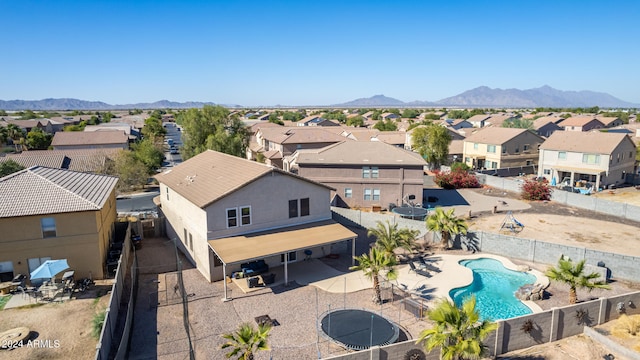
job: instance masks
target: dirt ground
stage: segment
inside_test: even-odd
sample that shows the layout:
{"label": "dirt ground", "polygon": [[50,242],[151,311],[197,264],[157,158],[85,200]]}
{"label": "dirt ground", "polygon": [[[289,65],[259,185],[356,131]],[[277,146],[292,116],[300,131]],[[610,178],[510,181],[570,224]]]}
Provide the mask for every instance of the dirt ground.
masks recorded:
{"label": "dirt ground", "polygon": [[591,196],[612,201],[623,202],[638,206],[640,206],[640,190],[637,190],[635,187],[631,186],[629,187],[619,188],[611,191],[607,190],[597,193],[592,194]]}
{"label": "dirt ground", "polygon": [[19,327],[26,327],[31,330],[30,337],[31,342],[25,342],[23,347],[10,350],[0,350],[0,359],[24,360],[41,359],[93,359],[95,355],[97,340],[91,335],[93,315],[107,307],[109,296],[106,286],[97,286],[83,293],[81,298],[77,298],[61,303],[54,303],[34,305],[20,308],[7,309],[0,311],[0,332]]}

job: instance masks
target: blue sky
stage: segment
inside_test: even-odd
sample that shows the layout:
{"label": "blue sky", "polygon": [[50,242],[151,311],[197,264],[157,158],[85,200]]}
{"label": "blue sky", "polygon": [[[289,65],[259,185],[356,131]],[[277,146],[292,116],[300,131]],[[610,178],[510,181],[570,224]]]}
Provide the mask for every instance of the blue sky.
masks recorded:
{"label": "blue sky", "polygon": [[198,1],[27,1],[0,0],[2,18],[0,70],[0,100],[57,98],[68,97],[118,104],[155,101],[165,99],[176,101],[208,101],[249,106],[266,105],[307,105],[334,104],[381,93],[404,101],[422,100],[435,101],[480,86],[527,89],[547,85],[562,90],[588,90],[606,92],[625,101],[640,103],[640,24],[640,2],[636,1],[454,1]]}

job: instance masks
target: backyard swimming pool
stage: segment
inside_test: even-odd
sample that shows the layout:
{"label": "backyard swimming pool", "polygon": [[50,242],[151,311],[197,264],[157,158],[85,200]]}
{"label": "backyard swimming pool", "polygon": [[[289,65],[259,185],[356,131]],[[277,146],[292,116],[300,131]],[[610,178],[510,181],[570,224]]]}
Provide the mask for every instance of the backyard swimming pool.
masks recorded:
{"label": "backyard swimming pool", "polygon": [[463,260],[458,263],[473,271],[473,282],[468,286],[452,289],[449,295],[459,307],[465,298],[474,294],[476,298],[476,308],[479,312],[482,319],[496,320],[516,317],[532,313],[530,309],[513,295],[522,285],[536,283],[536,277],[531,274],[506,269],[500,261],[487,258],[469,260]]}

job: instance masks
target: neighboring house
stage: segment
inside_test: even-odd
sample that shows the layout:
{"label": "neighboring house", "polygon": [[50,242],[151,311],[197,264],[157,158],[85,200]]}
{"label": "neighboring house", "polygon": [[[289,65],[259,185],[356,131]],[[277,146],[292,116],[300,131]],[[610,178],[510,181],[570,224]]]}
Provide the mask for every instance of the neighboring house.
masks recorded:
{"label": "neighboring house", "polygon": [[305,127],[306,126],[340,126],[340,124],[335,122],[328,119],[322,118],[321,116],[317,115],[313,115],[305,118],[297,122],[297,126]]}
{"label": "neighboring house", "polygon": [[332,253],[331,244],[351,240],[352,250],[356,234],[333,221],[329,201],[330,187],[263,164],[214,151],[208,150],[163,173],[155,176],[160,184],[160,210],[165,217],[168,236],[172,237],[208,281],[222,280],[241,268],[241,263],[262,259],[271,267],[285,265],[285,274],[287,270],[287,263],[303,260],[306,256],[319,257]]}
{"label": "neighboring house", "polygon": [[621,126],[625,123],[620,118],[616,117],[607,117],[599,115],[597,115],[596,118],[597,119],[601,122],[602,122],[605,128],[611,128],[619,126]]}
{"label": "neighboring house", "polygon": [[40,129],[46,133],[52,134],[54,133],[54,129],[49,119],[46,119],[42,119],[20,120],[8,120],[7,122],[15,125],[21,128],[27,133],[31,131],[36,128]]}
{"label": "neighboring house", "polygon": [[576,115],[562,121],[558,125],[566,131],[590,131],[596,129],[605,128],[604,124],[594,116],[586,116],[584,115],[580,116]]}
{"label": "neighboring house", "polygon": [[475,127],[468,120],[462,119],[446,119],[443,124],[447,126],[448,127],[450,127],[455,130],[459,130],[465,128],[470,128]]}
{"label": "neighboring house", "polygon": [[554,132],[540,147],[538,176],[543,176],[553,184],[555,178],[555,183],[559,185],[563,180],[567,179],[569,184],[574,185],[576,181],[585,181],[593,183],[596,189],[603,187],[624,183],[626,174],[634,173],[636,152],[636,146],[629,136],[625,134],[594,131],[595,132]]}
{"label": "neighboring house", "polygon": [[[427,126],[428,125],[420,125],[406,132],[405,137],[405,141],[404,148],[408,150],[412,150],[414,149],[413,142],[413,133],[415,129]],[[465,137],[458,132],[447,126],[445,126],[452,140],[461,140],[465,138]],[[447,123],[442,122],[442,126],[443,126]]]}
{"label": "neighboring house", "polygon": [[496,127],[501,127],[505,121],[509,121],[515,119],[515,116],[510,114],[493,114],[489,116],[489,117],[485,122],[485,126],[489,126],[490,125]]}
{"label": "neighboring house", "polygon": [[401,206],[403,198],[407,195],[414,195],[419,202],[422,200],[422,192],[425,161],[420,155],[400,148],[377,141],[365,142],[346,141],[317,150],[310,150],[299,153],[294,163],[290,164],[292,169],[297,171],[299,175],[335,188],[332,192],[332,204],[353,207],[371,208],[375,205],[386,209],[390,203]]}
{"label": "neighboring house", "polygon": [[382,113],[381,116],[381,120],[393,120],[401,118],[399,117],[401,116],[394,113]]}
{"label": "neighboring house", "polygon": [[69,170],[81,172],[103,173],[114,161],[120,149],[80,149],[78,150],[32,150],[26,151],[16,154],[8,154],[4,157],[0,157],[0,162],[6,161],[10,159],[16,162],[26,168],[34,166],[39,166]]}
{"label": "neighboring house", "polygon": [[538,146],[544,142],[543,138],[531,131],[525,129],[494,127],[488,127],[470,135],[464,139],[464,147],[463,151],[464,161],[467,165],[474,169],[496,169],[529,165],[535,165],[538,160]]}
{"label": "neighboring house", "polygon": [[372,117],[374,113],[374,111],[369,111],[363,114],[362,115],[362,116],[365,121],[368,120],[372,120]]}
{"label": "neighboring house", "polygon": [[370,139],[372,141],[379,141],[391,145],[398,147],[403,148],[405,147],[406,135],[406,131],[383,131],[385,132],[380,132]]}
{"label": "neighboring house", "polygon": [[482,128],[486,126],[487,125],[486,123],[487,121],[490,117],[490,115],[482,114],[478,114],[480,115],[475,115],[471,117],[466,121],[473,125],[471,126],[478,128]]}
{"label": "neighboring house", "polygon": [[42,167],[32,167],[9,175],[0,179],[0,247],[0,263],[4,273],[0,275],[3,280],[12,275],[23,274],[27,275],[47,259],[67,259],[69,265],[75,272],[76,278],[89,277],[100,279],[105,278],[105,263],[110,241],[114,233],[115,220],[117,215],[115,189],[118,177],[92,174]]}
{"label": "neighboring house", "polygon": [[85,132],[98,131],[122,131],[127,134],[127,135],[131,141],[141,138],[141,134],[138,130],[134,129],[132,125],[127,123],[117,122],[112,122],[107,123],[103,123],[96,125],[89,125],[85,126],[84,130]]}
{"label": "neighboring house", "polygon": [[269,120],[271,115],[270,113],[266,113],[266,114],[258,116],[256,120],[263,121],[267,121]]}
{"label": "neighboring house", "polygon": [[255,137],[255,145],[249,147],[251,152],[246,156],[250,159],[256,159],[261,152],[264,157],[266,164],[275,166],[279,168],[283,168],[283,164],[282,159],[300,149],[315,149],[339,142],[344,141],[344,137],[320,127],[280,127],[261,127],[257,129]]}
{"label": "neighboring house", "polygon": [[448,159],[449,163],[460,162],[462,162],[464,158],[464,140],[452,140],[449,145],[448,152]]}
{"label": "neighboring house", "polygon": [[533,120],[533,128],[537,134],[543,137],[548,138],[553,132],[557,131],[561,131],[564,129],[556,124],[564,120],[558,117],[550,117],[546,116]]}
{"label": "neighboring house", "polygon": [[129,145],[129,136],[123,131],[113,130],[115,131],[106,131],[94,132],[90,131],[86,132],[73,131],[63,132],[57,132],[53,137],[51,145],[54,150],[88,149],[94,149],[98,148],[105,149],[128,149]]}

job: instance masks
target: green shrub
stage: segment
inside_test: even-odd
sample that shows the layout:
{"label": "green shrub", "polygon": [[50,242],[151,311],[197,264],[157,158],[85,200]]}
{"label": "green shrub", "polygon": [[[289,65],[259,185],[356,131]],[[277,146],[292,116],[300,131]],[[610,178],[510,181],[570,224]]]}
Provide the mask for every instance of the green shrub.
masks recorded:
{"label": "green shrub", "polygon": [[99,339],[105,319],[106,315],[106,310],[103,310],[95,314],[92,320],[92,336],[97,339]]}

